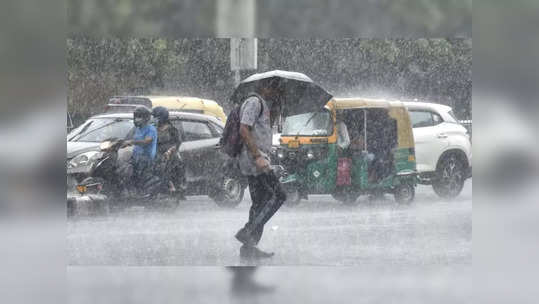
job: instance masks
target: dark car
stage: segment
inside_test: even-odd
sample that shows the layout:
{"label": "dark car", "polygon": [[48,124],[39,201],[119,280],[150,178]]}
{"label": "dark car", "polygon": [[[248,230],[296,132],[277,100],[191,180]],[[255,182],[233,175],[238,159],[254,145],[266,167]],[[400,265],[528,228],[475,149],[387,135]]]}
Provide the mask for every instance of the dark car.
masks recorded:
{"label": "dark car", "polygon": [[[173,125],[177,128],[182,139],[182,143],[179,150],[182,159],[184,163],[187,185],[187,195],[208,195],[220,206],[235,206],[241,202],[247,183],[240,177],[223,176],[225,172],[229,172],[230,164],[230,158],[220,150],[218,144],[225,125],[213,116],[183,112],[170,112],[170,119]],[[84,178],[100,150],[100,143],[111,138],[120,139],[129,139],[134,135],[133,113],[112,113],[93,116],[67,135],[67,165],[68,191],[74,192],[75,185]],[[118,157],[130,157],[125,152]]]}

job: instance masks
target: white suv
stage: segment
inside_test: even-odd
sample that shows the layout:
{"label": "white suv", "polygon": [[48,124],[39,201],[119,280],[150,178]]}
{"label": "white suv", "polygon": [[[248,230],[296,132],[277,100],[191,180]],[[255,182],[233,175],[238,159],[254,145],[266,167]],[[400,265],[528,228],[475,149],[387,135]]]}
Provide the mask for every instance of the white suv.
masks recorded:
{"label": "white suv", "polygon": [[434,191],[442,198],[452,198],[458,195],[462,190],[465,180],[471,176],[472,160],[472,153],[470,137],[466,128],[459,123],[453,114],[451,107],[439,104],[420,102],[404,102],[409,111],[413,129],[417,168],[423,184],[432,184]]}

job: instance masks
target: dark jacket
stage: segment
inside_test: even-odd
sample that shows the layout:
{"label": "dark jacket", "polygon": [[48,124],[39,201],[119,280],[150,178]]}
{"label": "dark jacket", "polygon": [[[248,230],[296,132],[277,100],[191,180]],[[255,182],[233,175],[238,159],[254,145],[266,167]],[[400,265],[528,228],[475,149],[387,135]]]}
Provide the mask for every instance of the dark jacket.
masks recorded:
{"label": "dark jacket", "polygon": [[177,151],[181,143],[178,130],[169,122],[165,123],[166,127],[163,131],[159,126],[157,129],[158,136],[157,145],[157,155],[161,156],[168,150],[175,145]]}

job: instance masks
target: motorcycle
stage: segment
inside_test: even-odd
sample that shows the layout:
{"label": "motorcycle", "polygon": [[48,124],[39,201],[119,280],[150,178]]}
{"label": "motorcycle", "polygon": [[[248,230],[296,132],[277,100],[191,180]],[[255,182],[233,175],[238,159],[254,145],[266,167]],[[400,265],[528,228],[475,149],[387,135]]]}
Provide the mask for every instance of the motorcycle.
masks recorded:
{"label": "motorcycle", "polygon": [[143,179],[142,184],[137,187],[132,184],[133,168],[129,161],[133,147],[123,147],[124,140],[111,139],[102,142],[99,147],[99,151],[92,155],[93,160],[90,165],[77,172],[68,168],[68,175],[76,175],[81,181],[75,184],[78,195],[68,195],[67,202],[68,215],[73,215],[77,213],[85,213],[108,214],[114,201],[114,207],[125,207],[133,204],[137,205],[141,203],[146,207],[167,208],[175,209],[179,204],[179,200],[184,199],[182,192],[170,193],[161,178],[152,172],[148,172]]}

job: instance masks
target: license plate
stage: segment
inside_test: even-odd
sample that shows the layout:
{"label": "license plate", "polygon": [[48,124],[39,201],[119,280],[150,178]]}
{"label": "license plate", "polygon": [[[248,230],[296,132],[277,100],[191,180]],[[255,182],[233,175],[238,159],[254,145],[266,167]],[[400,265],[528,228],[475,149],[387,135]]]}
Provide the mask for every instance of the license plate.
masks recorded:
{"label": "license plate", "polygon": [[295,149],[299,148],[299,141],[293,140],[294,141],[289,141],[288,144],[288,148],[292,148]]}

